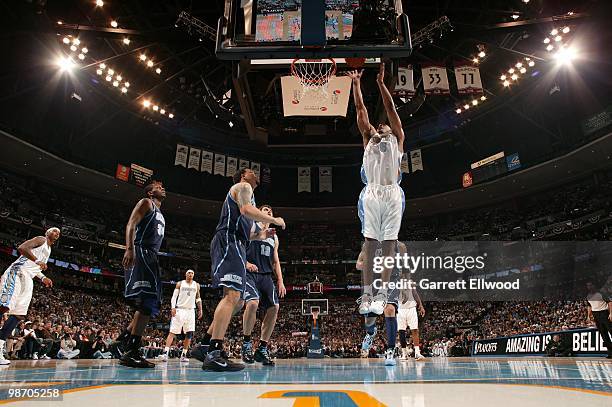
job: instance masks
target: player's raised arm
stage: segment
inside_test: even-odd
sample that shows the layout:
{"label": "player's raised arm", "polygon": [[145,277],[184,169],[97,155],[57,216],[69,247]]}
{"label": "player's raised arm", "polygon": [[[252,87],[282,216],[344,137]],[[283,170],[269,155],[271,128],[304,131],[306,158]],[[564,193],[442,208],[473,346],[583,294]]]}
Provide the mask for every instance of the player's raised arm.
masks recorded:
{"label": "player's raised arm", "polygon": [[[38,264],[37,262],[38,260],[36,256],[32,252],[32,250],[44,244],[46,240],[46,238],[42,236],[38,236],[24,242],[20,245],[19,245],[17,249],[20,254],[32,261]],[[46,269],[46,263],[41,263],[43,264],[39,264],[43,270]]]}
{"label": "player's raised arm", "polygon": [[379,72],[377,76],[377,82],[381,95],[384,106],[391,130],[398,140],[398,146],[403,153],[404,133],[399,115],[397,113],[392,96],[388,89],[384,83],[384,77],[385,63],[380,63]]}
{"label": "player's raised arm", "polygon": [[254,221],[265,223],[278,225],[283,229],[285,229],[285,225],[284,220],[280,217],[273,217],[264,213],[252,204],[253,188],[246,182],[241,182],[234,185],[230,190],[232,197],[237,203],[240,209],[240,214]]}
{"label": "player's raised arm", "polygon": [[152,208],[152,204],[150,199],[143,198],[137,203],[132,212],[128,221],[125,234],[126,248],[122,264],[125,269],[130,269],[134,263],[134,239],[135,227]]}
{"label": "player's raised arm", "polygon": [[346,73],[352,80],[353,97],[357,113],[357,125],[362,135],[364,146],[365,147],[369,141],[371,135],[375,129],[370,123],[368,113],[364,103],[360,84],[360,80],[364,70],[359,71],[353,70]]}

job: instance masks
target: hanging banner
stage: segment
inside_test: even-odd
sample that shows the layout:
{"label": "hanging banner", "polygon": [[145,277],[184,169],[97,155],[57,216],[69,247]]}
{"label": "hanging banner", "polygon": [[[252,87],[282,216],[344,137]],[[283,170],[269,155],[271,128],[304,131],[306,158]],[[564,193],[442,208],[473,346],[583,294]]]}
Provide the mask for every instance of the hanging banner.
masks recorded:
{"label": "hanging banner", "polygon": [[116,175],[116,179],[126,182],[129,182],[130,168],[124,165],[120,164],[117,165]]}
{"label": "hanging banner", "polygon": [[298,192],[311,192],[311,167],[297,167],[298,175],[297,188]]}
{"label": "hanging banner", "polygon": [[407,97],[411,97],[415,95],[416,91],[414,85],[413,69],[411,65],[407,67],[398,67],[398,79],[394,90],[394,94],[400,96]]}
{"label": "hanging banner", "polygon": [[400,168],[402,173],[410,173],[410,171],[408,161],[408,155],[407,153],[403,153],[402,156]]}
{"label": "hanging banner", "polygon": [[469,186],[473,185],[473,178],[470,172],[469,171],[465,173],[464,174],[462,178],[462,185],[464,188],[471,187]]}
{"label": "hanging banner", "polygon": [[226,159],[225,155],[215,154],[214,171],[214,175],[220,175],[225,176],[225,165]]}
{"label": "hanging banner", "polygon": [[419,170],[423,170],[422,158],[420,149],[416,150],[410,151],[410,155],[412,170],[413,173]]}
{"label": "hanging banner", "polygon": [[262,183],[267,184],[271,184],[271,171],[269,167],[262,167],[262,180],[261,178]]}
{"label": "hanging banner", "polygon": [[227,167],[226,176],[231,177],[235,174],[238,168],[238,160],[236,157],[232,157],[228,156],[227,159]]}
{"label": "hanging banner", "polygon": [[179,165],[185,167],[187,166],[187,161],[188,157],[189,147],[185,145],[181,144],[177,144],[176,154],[175,158],[175,162],[174,165]]}
{"label": "hanging banner", "polygon": [[450,94],[449,84],[445,66],[440,66],[434,65],[432,66],[426,66],[422,67],[422,75],[425,94],[430,95],[446,95]]}
{"label": "hanging banner", "polygon": [[508,169],[508,171],[512,171],[521,168],[521,164],[520,159],[518,153],[514,153],[506,157],[506,161]]}
{"label": "hanging banner", "polygon": [[202,150],[202,154],[201,171],[203,172],[212,173],[213,171],[213,153],[209,151]]}
{"label": "hanging banner", "polygon": [[131,167],[131,182],[141,187],[147,184],[149,180],[153,174],[153,170],[132,163],[130,169]]}
{"label": "hanging banner", "polygon": [[471,65],[460,65],[455,67],[455,77],[457,85],[457,89],[459,94],[483,94],[483,88],[479,71],[478,67]]}
{"label": "hanging banner", "polygon": [[249,161],[247,160],[240,159],[239,162],[239,167],[240,169],[249,168]]}
{"label": "hanging banner", "polygon": [[195,169],[200,172],[200,162],[201,150],[199,149],[194,148],[190,148],[189,156],[188,169]]}
{"label": "hanging banner", "polygon": [[332,192],[332,167],[319,167],[319,192],[327,191],[328,192]]}
{"label": "hanging banner", "polygon": [[260,168],[261,168],[259,163],[251,162],[251,168],[255,174],[259,179],[260,176]]}

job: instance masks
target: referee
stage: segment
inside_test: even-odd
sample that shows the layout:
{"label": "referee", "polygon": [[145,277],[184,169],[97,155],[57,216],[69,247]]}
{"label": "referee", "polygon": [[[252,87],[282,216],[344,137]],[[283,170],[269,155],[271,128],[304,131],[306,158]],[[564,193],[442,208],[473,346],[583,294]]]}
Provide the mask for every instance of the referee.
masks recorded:
{"label": "referee", "polygon": [[604,297],[601,292],[597,290],[592,282],[587,282],[586,286],[588,291],[587,300],[589,304],[588,313],[588,317],[590,321],[594,320],[596,326],[607,349],[608,353],[607,358],[612,360],[612,301],[608,298]]}

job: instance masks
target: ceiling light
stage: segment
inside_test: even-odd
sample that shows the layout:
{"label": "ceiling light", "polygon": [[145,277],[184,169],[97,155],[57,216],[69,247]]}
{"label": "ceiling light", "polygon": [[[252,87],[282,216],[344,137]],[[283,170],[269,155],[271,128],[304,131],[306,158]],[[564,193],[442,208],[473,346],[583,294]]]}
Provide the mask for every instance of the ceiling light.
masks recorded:
{"label": "ceiling light", "polygon": [[96,0],[96,6],[102,7],[103,5],[104,7],[104,1],[102,0]]}
{"label": "ceiling light", "polygon": [[516,20],[520,17],[519,16],[518,14],[512,14],[512,19]]}
{"label": "ceiling light", "polygon": [[117,28],[118,24],[116,20],[112,20],[110,23],[111,27],[116,28]]}
{"label": "ceiling light", "polygon": [[101,69],[97,69],[96,73],[99,75],[102,75],[103,71]]}
{"label": "ceiling light", "polygon": [[89,48],[83,47],[81,51],[82,51],[83,54],[87,54],[88,53],[88,49]]}
{"label": "ceiling light", "polygon": [[513,74],[515,70],[513,69],[515,68],[510,68],[508,71],[508,73]]}
{"label": "ceiling light", "polygon": [[162,115],[166,113],[165,109],[161,109],[160,112]]}
{"label": "ceiling light", "polygon": [[159,110],[159,106],[155,105],[154,104],[153,109],[154,111],[158,111]]}
{"label": "ceiling light", "polygon": [[459,114],[463,111],[459,108],[457,108],[456,111],[457,114]]}
{"label": "ceiling light", "polygon": [[129,82],[125,82],[124,85],[127,89],[128,88],[130,87],[130,83]]}
{"label": "ceiling light", "polygon": [[508,87],[510,84],[510,82],[506,80],[503,82],[503,86],[506,87]]}
{"label": "ceiling light", "polygon": [[114,83],[112,83],[114,87],[118,87],[119,83],[116,79],[115,81],[112,82]]}
{"label": "ceiling light", "polygon": [[521,75],[522,74],[526,73],[526,68],[522,67],[520,70]]}
{"label": "ceiling light", "polygon": [[522,63],[521,62],[517,62],[519,63],[515,63],[517,64],[515,65],[517,68],[521,68],[522,67]]}
{"label": "ceiling light", "polygon": [[470,108],[469,104],[466,104],[463,106],[465,110],[468,110]]}
{"label": "ceiling light", "polygon": [[477,58],[473,58],[472,61],[474,64],[478,64],[479,63],[479,59]]}
{"label": "ceiling light", "polygon": [[552,44],[549,44],[546,48],[546,50],[550,52],[551,51],[555,48],[554,47]]}
{"label": "ceiling light", "polygon": [[161,74],[161,70],[162,69],[158,68],[154,71],[158,74]]}
{"label": "ceiling light", "polygon": [[478,57],[483,58],[487,55],[486,54],[485,51],[480,51],[478,55]]}
{"label": "ceiling light", "polygon": [[148,100],[144,100],[143,102],[143,106],[146,108],[148,108],[149,107],[151,102]]}
{"label": "ceiling light", "polygon": [[140,54],[139,58],[141,61],[145,61],[147,58],[145,54]]}
{"label": "ceiling light", "polygon": [[80,60],[84,60],[85,56],[85,55],[81,53],[82,54],[78,54],[78,57]]}
{"label": "ceiling light", "polygon": [[73,44],[78,46],[79,44],[80,46],[80,40],[77,38],[76,37],[73,41],[72,40]]}
{"label": "ceiling light", "polygon": [[114,75],[114,71],[115,72],[113,69],[109,68],[107,72],[109,75]]}
{"label": "ceiling light", "polygon": [[570,32],[570,27],[567,26],[563,28],[562,31],[565,35],[566,34]]}
{"label": "ceiling light", "polygon": [[171,119],[174,118],[174,114],[171,113],[167,116]]}
{"label": "ceiling light", "polygon": [[550,35],[555,36],[558,34],[558,30],[557,29],[553,29],[550,33]]}
{"label": "ceiling light", "polygon": [[485,95],[484,95],[482,96],[481,96],[480,100],[483,101],[485,101],[487,99]]}
{"label": "ceiling light", "polygon": [[127,93],[128,89],[126,87],[122,87],[121,90],[122,93]]}
{"label": "ceiling light", "polygon": [[105,79],[110,82],[112,80],[112,76],[108,75],[107,75]]}
{"label": "ceiling light", "polygon": [[147,62],[147,66],[150,67],[152,67],[154,64],[152,60],[148,60]]}
{"label": "ceiling light", "polygon": [[555,42],[558,42],[562,40],[562,36],[559,35],[554,38]]}
{"label": "ceiling light", "polygon": [[70,39],[68,37],[64,37],[62,41],[63,41],[64,44],[68,44],[70,43]]}
{"label": "ceiling light", "polygon": [[130,39],[126,37],[126,38],[123,39],[123,43],[126,45],[129,45],[130,43]]}
{"label": "ceiling light", "polygon": [[102,69],[105,69],[106,68],[106,64],[104,63],[102,63],[98,66]]}
{"label": "ceiling light", "polygon": [[57,64],[62,72],[68,71],[68,72],[72,71],[72,70],[75,66],[76,65],[72,59],[68,57],[62,57],[57,60]]}
{"label": "ceiling light", "polygon": [[529,61],[528,65],[531,67],[533,67],[535,64],[535,62],[533,61]]}
{"label": "ceiling light", "polygon": [[514,81],[518,79],[518,75],[517,74],[513,74],[511,77],[512,80]]}
{"label": "ceiling light", "polygon": [[478,99],[477,101],[476,99],[472,101],[472,105],[474,105],[474,106],[478,105]]}
{"label": "ceiling light", "polygon": [[74,52],[78,51],[77,50],[77,47],[75,45],[71,45],[70,50]]}

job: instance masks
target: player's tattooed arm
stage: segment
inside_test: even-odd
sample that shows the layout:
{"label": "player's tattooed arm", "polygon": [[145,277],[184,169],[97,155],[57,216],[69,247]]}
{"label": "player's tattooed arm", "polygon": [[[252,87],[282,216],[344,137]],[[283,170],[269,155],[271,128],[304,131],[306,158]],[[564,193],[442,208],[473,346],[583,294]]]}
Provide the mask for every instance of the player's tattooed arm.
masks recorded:
{"label": "player's tattooed arm", "polygon": [[241,182],[234,185],[230,190],[232,196],[239,206],[241,214],[242,215],[254,221],[259,222],[278,225],[283,229],[285,228],[284,220],[280,217],[273,217],[266,214],[261,211],[256,207],[252,203],[253,190],[250,184],[246,182]]}
{"label": "player's tattooed arm", "polygon": [[384,82],[385,63],[381,63],[377,77],[377,82],[381,95],[386,114],[389,122],[389,126],[394,135],[397,137],[399,149],[403,152],[404,134],[400,118],[399,119],[392,96]]}
{"label": "player's tattooed arm", "polygon": [[130,269],[134,263],[134,237],[136,225],[143,219],[145,215],[153,209],[152,204],[150,199],[142,198],[136,205],[133,210],[127,223],[125,235],[126,249],[122,263],[125,269]]}
{"label": "player's tattooed arm", "polygon": [[357,114],[357,124],[363,139],[364,148],[367,145],[371,136],[375,131],[374,127],[370,124],[368,113],[364,103],[361,88],[360,81],[363,71],[352,70],[347,72],[346,75],[352,79],[352,83],[353,97]]}
{"label": "player's tattooed arm", "polygon": [[[41,246],[46,242],[46,238],[42,236],[37,236],[22,243],[17,249],[20,254],[32,261],[38,264],[36,256],[33,254],[32,250],[37,247]],[[46,269],[46,264],[42,263],[44,265],[44,269]]]}

